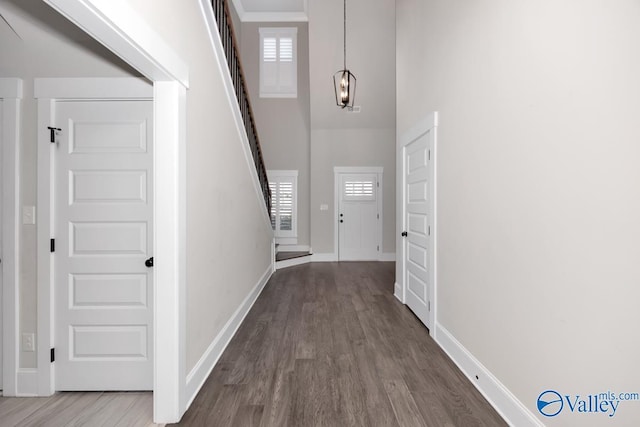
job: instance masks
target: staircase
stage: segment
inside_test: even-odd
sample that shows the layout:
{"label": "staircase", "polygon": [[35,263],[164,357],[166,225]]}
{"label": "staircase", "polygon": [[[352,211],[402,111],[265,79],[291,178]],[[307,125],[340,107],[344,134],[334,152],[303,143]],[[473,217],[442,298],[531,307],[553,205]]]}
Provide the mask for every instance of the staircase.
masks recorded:
{"label": "staircase", "polygon": [[212,6],[223,47],[232,82],[235,90],[236,97],[244,125],[263,195],[268,215],[271,216],[271,194],[257,131],[241,63],[238,51],[228,4],[228,0],[212,0]]}

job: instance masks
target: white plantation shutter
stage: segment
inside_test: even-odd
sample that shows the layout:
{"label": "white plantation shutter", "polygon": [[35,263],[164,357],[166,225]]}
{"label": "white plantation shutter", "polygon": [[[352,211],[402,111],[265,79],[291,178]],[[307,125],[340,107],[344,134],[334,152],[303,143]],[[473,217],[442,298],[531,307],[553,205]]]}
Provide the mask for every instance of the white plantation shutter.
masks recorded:
{"label": "white plantation shutter", "polygon": [[371,175],[361,174],[350,177],[344,181],[343,190],[343,200],[362,201],[368,201],[376,199],[375,189],[377,180],[376,175]]}
{"label": "white plantation shutter", "polygon": [[297,97],[297,28],[260,28],[260,97]]}
{"label": "white plantation shutter", "polygon": [[276,238],[295,238],[297,235],[297,223],[296,219],[297,211],[297,177],[298,171],[271,170],[267,172],[269,179],[269,184],[271,192],[272,208],[271,222],[275,233]]}

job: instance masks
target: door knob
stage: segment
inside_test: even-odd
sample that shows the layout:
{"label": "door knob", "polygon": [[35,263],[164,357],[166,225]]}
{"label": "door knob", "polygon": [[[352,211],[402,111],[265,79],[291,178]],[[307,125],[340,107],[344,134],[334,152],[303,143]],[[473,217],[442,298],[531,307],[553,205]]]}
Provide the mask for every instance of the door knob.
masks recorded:
{"label": "door knob", "polygon": [[344,220],[340,219],[340,223],[343,223],[343,221]]}
{"label": "door knob", "polygon": [[150,268],[154,266],[154,259],[152,256],[145,261],[145,266]]}
{"label": "door knob", "polygon": [[404,230],[401,234],[402,237],[407,237],[408,233],[405,231]]}

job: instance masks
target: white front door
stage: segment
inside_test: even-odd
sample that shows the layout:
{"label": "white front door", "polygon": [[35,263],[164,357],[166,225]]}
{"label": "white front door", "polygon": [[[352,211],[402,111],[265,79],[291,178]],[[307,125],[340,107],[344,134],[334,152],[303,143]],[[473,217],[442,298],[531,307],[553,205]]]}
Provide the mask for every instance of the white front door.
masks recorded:
{"label": "white front door", "polygon": [[360,173],[356,174],[340,174],[340,194],[338,212],[339,242],[339,260],[343,261],[348,260],[377,260],[379,247],[378,228],[379,215],[378,210],[378,187],[377,174]]}
{"label": "white front door", "polygon": [[54,224],[55,246],[54,256],[55,298],[55,390],[153,390],[153,287],[152,268],[145,266],[145,260],[153,256],[153,192],[152,153],[153,105],[151,101],[83,101],[79,102],[56,102],[55,107],[55,122],[60,129],[54,156]]}
{"label": "white front door", "polygon": [[431,327],[430,316],[432,294],[431,275],[433,266],[430,265],[432,246],[430,207],[432,201],[430,192],[432,175],[431,170],[431,135],[426,133],[407,143],[403,149],[403,169],[404,237],[403,259],[404,270],[405,302],[422,322],[429,328]]}

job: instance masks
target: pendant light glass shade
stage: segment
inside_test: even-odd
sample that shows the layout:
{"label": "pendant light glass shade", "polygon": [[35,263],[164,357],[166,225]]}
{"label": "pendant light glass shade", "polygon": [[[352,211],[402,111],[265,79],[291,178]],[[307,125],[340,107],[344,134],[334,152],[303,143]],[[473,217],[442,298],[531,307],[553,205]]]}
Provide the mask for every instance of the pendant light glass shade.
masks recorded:
{"label": "pendant light glass shade", "polygon": [[333,77],[336,102],[337,105],[344,109],[346,107],[352,108],[355,99],[356,77],[347,69],[346,62],[346,0],[344,0],[344,21],[343,19],[344,27],[343,39],[344,53],[344,68],[335,73]]}
{"label": "pendant light glass shade", "polygon": [[356,82],[356,78],[349,70],[345,69],[335,73],[333,77],[336,100],[336,104],[342,108],[349,107],[353,107],[354,97],[355,99]]}

